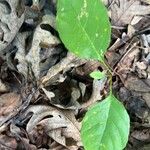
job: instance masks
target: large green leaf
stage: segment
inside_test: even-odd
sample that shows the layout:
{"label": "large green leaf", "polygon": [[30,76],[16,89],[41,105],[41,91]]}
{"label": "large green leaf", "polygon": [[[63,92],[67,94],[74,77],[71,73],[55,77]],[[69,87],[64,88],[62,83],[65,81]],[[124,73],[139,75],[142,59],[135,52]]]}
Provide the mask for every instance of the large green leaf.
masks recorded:
{"label": "large green leaf", "polygon": [[100,103],[97,104],[90,109],[86,114],[86,115],[83,120],[81,132],[81,136],[83,143],[84,146],[86,150],[121,150],[125,147],[128,140],[129,130],[130,126],[130,122],[129,117],[125,109],[121,103],[112,95],[109,95],[105,100]]}
{"label": "large green leaf", "polygon": [[57,29],[59,33],[60,37],[67,49],[74,53],[82,58],[97,59],[101,61],[103,61],[104,55],[108,47],[110,40],[110,36],[111,32],[109,19],[107,13],[107,11],[104,5],[101,1],[102,0],[58,0],[57,3]]}

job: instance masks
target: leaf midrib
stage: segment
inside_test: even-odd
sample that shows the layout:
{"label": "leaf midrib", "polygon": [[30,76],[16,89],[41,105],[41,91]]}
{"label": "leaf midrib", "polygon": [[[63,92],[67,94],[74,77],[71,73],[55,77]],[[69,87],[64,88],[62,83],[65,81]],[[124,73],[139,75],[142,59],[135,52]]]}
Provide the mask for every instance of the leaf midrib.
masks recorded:
{"label": "leaf midrib", "polygon": [[[114,100],[115,99],[110,99],[111,100],[108,99],[107,100],[111,101],[110,102],[110,104],[108,113],[107,120],[105,126],[105,128],[103,132],[103,136],[101,137],[100,142],[100,144],[102,140],[107,128],[107,125],[110,119],[109,120],[110,112],[111,109],[115,110],[113,106],[112,108],[112,104]],[[123,145],[123,140],[121,136],[120,135],[121,139],[121,144],[123,147],[124,143]],[[112,121],[112,122],[116,127],[117,128],[116,124]],[[110,96],[112,96],[114,98],[111,94]],[[110,97],[106,97],[108,98]],[[121,118],[122,120],[122,117]],[[120,134],[120,133],[119,132],[119,134]]]}
{"label": "leaf midrib", "polygon": [[[81,28],[85,34],[89,41],[96,53],[99,61],[102,61],[102,59],[98,51],[91,40],[86,31],[82,26],[81,22],[80,22],[77,18],[74,20],[78,20],[79,21],[75,21],[78,23],[79,27],[81,27]],[[72,3],[70,3],[71,6],[74,11],[73,11],[76,17],[78,14],[72,5]],[[70,0],[67,1],[70,2]]]}
{"label": "leaf midrib", "polygon": [[[110,102],[109,106],[109,110],[108,113],[107,120],[105,124],[105,128],[103,132],[103,134],[100,140],[100,144],[102,140],[105,132],[106,131],[106,127],[109,119],[108,120],[109,117],[110,109],[112,101],[111,99],[109,100],[110,99],[106,99],[106,101],[110,101],[109,104]],[[109,98],[108,96],[107,98]],[[100,148],[100,147],[99,146],[99,148]]]}

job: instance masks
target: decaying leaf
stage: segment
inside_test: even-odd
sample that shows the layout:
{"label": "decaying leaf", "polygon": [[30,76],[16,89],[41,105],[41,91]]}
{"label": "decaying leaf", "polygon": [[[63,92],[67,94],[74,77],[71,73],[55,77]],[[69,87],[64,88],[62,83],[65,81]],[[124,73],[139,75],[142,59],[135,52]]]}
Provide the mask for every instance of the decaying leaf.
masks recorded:
{"label": "decaying leaf", "polygon": [[102,96],[100,93],[103,89],[106,81],[106,78],[99,80],[94,80],[93,83],[93,91],[91,96],[87,103],[83,104],[82,108],[86,108],[90,106],[96,102],[96,101],[101,100]]}
{"label": "decaying leaf", "polygon": [[48,86],[46,90],[46,88],[42,88],[48,99],[49,103],[58,108],[70,110],[76,110],[80,108],[81,107],[78,101],[81,97],[81,92],[79,87],[78,86],[78,82],[75,80],[70,80],[66,79],[63,83],[59,83],[58,85],[55,85],[56,89],[49,89]]}
{"label": "decaying leaf", "polygon": [[68,52],[67,57],[66,57],[63,59],[57,64],[49,69],[46,75],[47,76],[44,76],[41,80],[42,84],[45,86],[47,86],[54,83],[59,80],[61,76],[60,72],[63,72],[64,73],[70,69],[70,68],[79,66],[85,63],[88,60],[82,60],[78,58],[74,55],[72,53]]}
{"label": "decaying leaf", "polygon": [[132,69],[133,65],[133,62],[138,59],[139,53],[140,53],[140,49],[136,47],[137,43],[134,43],[130,48],[128,44],[127,47],[128,48],[127,51],[121,59],[117,65],[116,70],[118,71],[116,71],[120,78],[123,83],[124,83],[127,77],[128,73],[130,73]]}
{"label": "decaying leaf", "polygon": [[28,62],[32,64],[32,69],[36,78],[39,79],[40,73],[40,52],[41,48],[54,46],[60,43],[60,42],[57,37],[53,36],[50,32],[44,29],[43,28],[44,25],[49,25],[49,22],[48,21],[43,19],[43,22],[37,26],[35,32],[34,31],[34,36],[32,41],[31,50],[30,48],[28,55],[27,53],[26,59]]}
{"label": "decaying leaf", "polygon": [[26,56],[25,51],[26,53],[25,49],[26,45],[26,41],[28,37],[30,34],[29,32],[24,32],[26,33],[18,33],[13,43],[13,45],[14,45],[16,46],[18,50],[16,54],[15,59],[19,60],[18,61],[18,63],[17,67],[18,71],[24,75],[26,77],[27,77],[28,67],[25,57]]}
{"label": "decaying leaf", "polygon": [[150,144],[145,144],[145,145],[137,149],[140,150],[149,150],[150,148]]}
{"label": "decaying leaf", "polygon": [[19,4],[19,0],[4,0],[0,1],[0,17],[1,15],[0,22],[0,52],[5,50],[5,49],[12,41],[16,35],[20,28],[24,20],[24,13],[21,14],[21,16],[18,16],[17,13],[17,8]]}
{"label": "decaying leaf", "polygon": [[8,94],[4,94],[0,96],[0,126],[8,120],[15,115],[16,115],[17,111],[17,109],[20,105],[21,103],[20,99],[20,95],[19,95],[15,93],[6,93]]}
{"label": "decaying leaf", "polygon": [[72,114],[72,118],[71,116],[71,111],[68,113],[64,113],[60,110],[57,110],[56,108],[48,106],[36,105],[38,106],[32,106],[25,112],[24,116],[25,116],[32,111],[33,115],[30,119],[27,125],[26,129],[32,140],[33,133],[32,135],[32,133],[35,128],[37,128],[37,126],[42,126],[42,127],[47,134],[49,136],[55,140],[62,145],[67,147],[67,145],[66,140],[71,138],[75,142],[80,142],[80,134],[79,129],[80,127]]}
{"label": "decaying leaf", "polygon": [[147,142],[150,138],[150,131],[146,129],[144,130],[145,129],[141,130],[136,130],[133,132],[132,132],[131,136],[138,140],[143,141],[147,140]]}
{"label": "decaying leaf", "polygon": [[112,24],[116,26],[124,26],[131,23],[131,19],[132,20],[134,16],[138,15],[139,16],[147,15],[150,14],[150,6],[142,5],[140,1],[141,0],[114,0],[113,4],[111,6],[111,14]]}
{"label": "decaying leaf", "polygon": [[54,93],[49,91],[44,88],[42,88],[42,89],[50,101],[51,99],[51,98],[55,97],[55,94]]}
{"label": "decaying leaf", "polygon": [[13,138],[5,135],[0,135],[0,149],[3,150],[3,149],[6,150],[6,149],[9,150],[16,149],[17,147],[17,143],[16,139]]}
{"label": "decaying leaf", "polygon": [[8,91],[8,87],[3,83],[1,79],[0,80],[0,92],[7,92]]}
{"label": "decaying leaf", "polygon": [[144,79],[140,79],[137,77],[133,76],[129,76],[125,82],[126,89],[127,88],[130,90],[132,90],[140,92],[150,92],[150,80],[148,79],[149,80]]}

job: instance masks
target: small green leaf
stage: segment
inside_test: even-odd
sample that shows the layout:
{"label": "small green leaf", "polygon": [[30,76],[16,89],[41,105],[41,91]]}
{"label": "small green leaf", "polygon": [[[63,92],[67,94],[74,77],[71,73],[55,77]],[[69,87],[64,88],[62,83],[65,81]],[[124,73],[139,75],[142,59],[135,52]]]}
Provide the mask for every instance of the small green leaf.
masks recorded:
{"label": "small green leaf", "polygon": [[82,58],[96,59],[97,60],[103,61],[104,57],[104,55],[109,45],[111,32],[110,24],[106,9],[104,5],[101,1],[102,0],[58,0],[57,3],[57,16],[56,21],[57,29],[59,33],[61,39],[68,50],[69,50],[78,56]]}
{"label": "small green leaf", "polygon": [[92,71],[94,72],[90,73],[90,77],[92,77],[94,79],[99,80],[105,77],[105,73],[100,71]]}
{"label": "small green leaf", "polygon": [[105,100],[100,103],[97,104],[90,109],[86,114],[86,115],[83,120],[81,132],[81,136],[85,150],[120,150],[124,149],[127,143],[128,139],[130,124],[129,116],[128,115],[125,109],[121,103],[112,95],[109,95]]}

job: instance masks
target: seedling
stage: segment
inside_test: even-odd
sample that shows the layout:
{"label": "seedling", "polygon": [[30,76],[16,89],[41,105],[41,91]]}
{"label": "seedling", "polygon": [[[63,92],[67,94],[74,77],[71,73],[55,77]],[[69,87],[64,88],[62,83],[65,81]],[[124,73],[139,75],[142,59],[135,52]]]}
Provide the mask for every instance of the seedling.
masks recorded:
{"label": "seedling", "polygon": [[92,59],[97,60],[105,66],[105,72],[96,71],[90,74],[90,76],[96,79],[101,79],[105,77],[109,78],[110,86],[110,91],[107,98],[91,107],[86,114],[84,118],[82,123],[81,136],[82,140],[85,150],[120,150],[124,149],[127,143],[128,139],[130,124],[130,120],[127,112],[123,105],[117,99],[112,92],[112,73],[108,66],[105,64],[104,57],[110,42],[111,32],[111,27],[105,6],[100,0],[57,0],[57,29],[59,33],[61,39],[64,44],[68,50],[72,52],[81,58]]}

